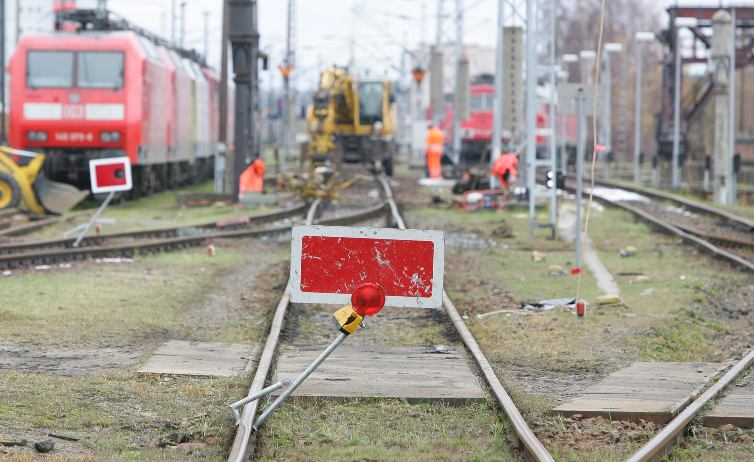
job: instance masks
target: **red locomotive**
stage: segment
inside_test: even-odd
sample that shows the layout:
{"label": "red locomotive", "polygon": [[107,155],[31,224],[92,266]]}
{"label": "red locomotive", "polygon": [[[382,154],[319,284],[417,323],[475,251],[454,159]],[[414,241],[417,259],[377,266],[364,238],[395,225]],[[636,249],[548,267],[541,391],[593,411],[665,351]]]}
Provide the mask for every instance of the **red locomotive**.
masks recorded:
{"label": "red locomotive", "polygon": [[93,21],[83,21],[77,32],[59,31],[23,38],[10,61],[10,120],[9,141],[13,147],[46,152],[45,172],[48,177],[80,186],[88,185],[88,163],[89,159],[127,155],[133,165],[135,194],[142,195],[208,178],[212,171],[218,136],[218,81],[195,53],[176,49],[139,31],[129,30],[121,24],[111,27],[91,27],[104,21],[111,26],[108,17],[101,17],[102,12],[94,10],[79,10],[78,14]]}

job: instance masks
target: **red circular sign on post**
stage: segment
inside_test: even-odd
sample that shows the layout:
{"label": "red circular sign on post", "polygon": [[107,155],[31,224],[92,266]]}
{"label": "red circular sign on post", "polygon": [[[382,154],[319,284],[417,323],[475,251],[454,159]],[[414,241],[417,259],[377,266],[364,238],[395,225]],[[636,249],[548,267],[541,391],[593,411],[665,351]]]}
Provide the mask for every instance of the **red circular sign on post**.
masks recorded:
{"label": "red circular sign on post", "polygon": [[364,283],[357,287],[352,294],[351,299],[351,303],[355,312],[362,316],[372,316],[378,313],[383,307],[385,303],[385,291],[380,285],[372,283]]}

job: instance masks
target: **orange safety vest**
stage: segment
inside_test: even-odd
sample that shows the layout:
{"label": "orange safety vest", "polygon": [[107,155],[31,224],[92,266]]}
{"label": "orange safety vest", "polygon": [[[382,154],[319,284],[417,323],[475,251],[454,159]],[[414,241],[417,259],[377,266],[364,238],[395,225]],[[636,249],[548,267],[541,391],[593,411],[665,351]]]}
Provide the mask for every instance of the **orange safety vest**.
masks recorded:
{"label": "orange safety vest", "polygon": [[[517,169],[519,162],[518,158],[513,153],[505,153],[496,159],[493,163],[490,173],[498,177],[499,180],[504,187],[508,187],[508,181],[514,181],[517,176]],[[508,178],[506,179],[506,173],[508,173]]]}
{"label": "orange safety vest", "polygon": [[436,127],[432,127],[428,132],[426,140],[426,154],[435,153],[439,153],[441,156],[444,149],[444,143],[445,137],[443,131]]}
{"label": "orange safety vest", "polygon": [[263,192],[263,181],[264,173],[266,168],[263,160],[258,158],[240,175],[240,193],[253,192]]}

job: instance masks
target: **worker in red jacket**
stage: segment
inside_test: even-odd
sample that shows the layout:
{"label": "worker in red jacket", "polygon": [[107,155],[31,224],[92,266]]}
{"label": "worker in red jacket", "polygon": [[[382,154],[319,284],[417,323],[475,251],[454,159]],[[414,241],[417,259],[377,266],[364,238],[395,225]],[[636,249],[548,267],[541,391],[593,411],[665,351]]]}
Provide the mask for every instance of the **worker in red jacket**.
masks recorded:
{"label": "worker in red jacket", "polygon": [[266,167],[264,162],[261,158],[257,158],[240,176],[240,193],[242,194],[250,192],[254,192],[261,193],[263,190],[263,179]]}
{"label": "worker in red jacket", "polygon": [[519,161],[515,154],[509,152],[503,154],[494,161],[490,173],[496,177],[503,190],[504,198],[508,199],[508,192],[510,185],[516,181],[517,177],[517,169]]}

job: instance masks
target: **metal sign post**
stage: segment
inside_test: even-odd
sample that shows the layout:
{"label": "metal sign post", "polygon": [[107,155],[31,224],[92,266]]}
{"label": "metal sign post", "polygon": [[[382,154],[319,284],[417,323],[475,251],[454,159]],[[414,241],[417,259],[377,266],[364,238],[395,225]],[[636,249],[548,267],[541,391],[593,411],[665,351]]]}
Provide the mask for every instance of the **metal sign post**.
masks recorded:
{"label": "metal sign post", "polygon": [[79,247],[80,243],[91,228],[97,221],[100,215],[109,204],[113,198],[116,192],[110,192],[104,202],[100,206],[96,212],[85,226],[76,239],[72,245],[75,248]]}
{"label": "metal sign post", "polygon": [[375,315],[382,309],[385,303],[385,291],[378,284],[365,283],[356,288],[351,297],[351,305],[347,305],[336,312],[334,316],[340,328],[340,334],[304,371],[293,383],[288,379],[284,379],[262,390],[258,393],[238,401],[230,405],[237,425],[241,419],[238,409],[275,391],[285,387],[285,390],[257,419],[252,426],[252,432],[256,432],[268,418],[324,361],[350,334],[355,332],[362,324],[363,317]]}
{"label": "metal sign post", "polygon": [[91,228],[97,221],[100,215],[113,199],[116,192],[120,192],[127,191],[132,189],[132,180],[130,160],[126,155],[121,157],[94,159],[89,162],[91,193],[96,194],[108,193],[107,197],[90,220],[84,227],[73,244],[73,247],[78,247],[85,236]]}
{"label": "metal sign post", "polygon": [[576,248],[575,263],[575,267],[580,269],[581,265],[582,247],[581,212],[583,188],[583,169],[585,149],[585,130],[586,126],[584,106],[585,98],[584,89],[578,89],[576,98],[578,115],[578,137],[577,148],[576,171],[576,205],[575,242]]}

